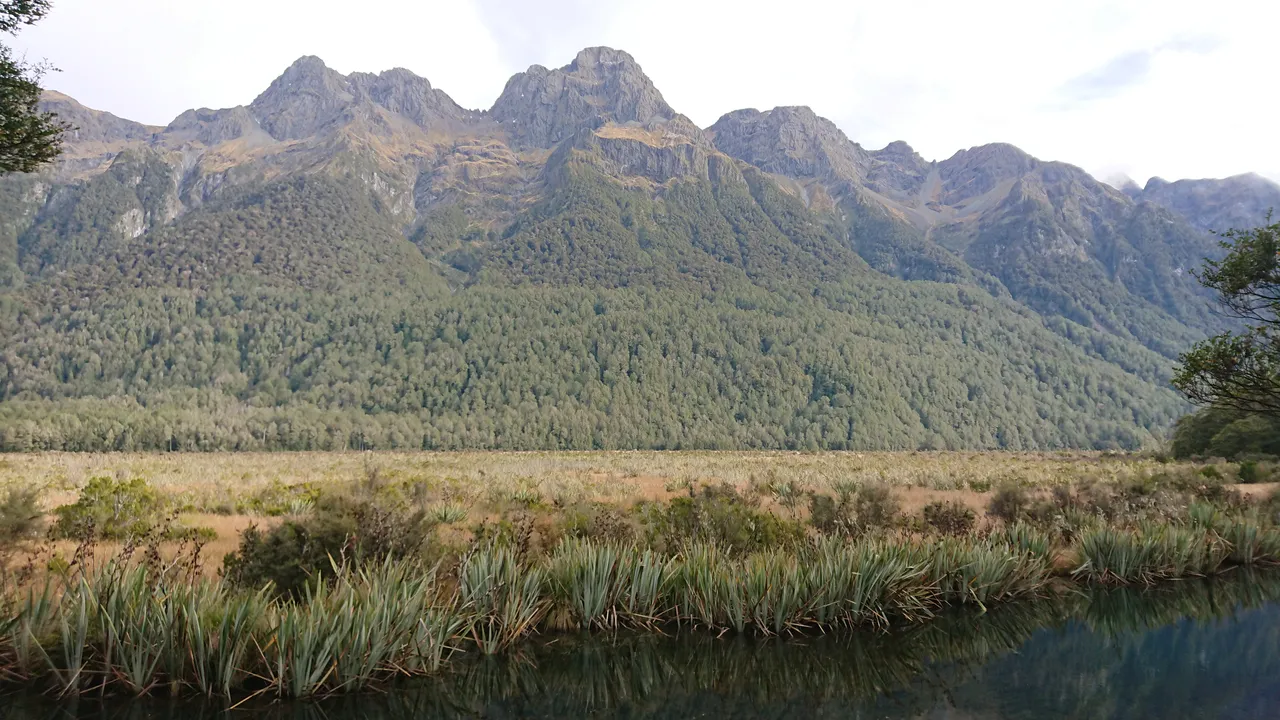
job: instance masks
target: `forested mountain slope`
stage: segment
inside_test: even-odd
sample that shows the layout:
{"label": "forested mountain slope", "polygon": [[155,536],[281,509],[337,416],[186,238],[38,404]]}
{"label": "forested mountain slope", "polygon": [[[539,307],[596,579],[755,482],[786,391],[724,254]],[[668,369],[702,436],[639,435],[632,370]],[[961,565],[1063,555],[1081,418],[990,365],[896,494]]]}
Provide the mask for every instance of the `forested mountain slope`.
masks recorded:
{"label": "forested mountain slope", "polygon": [[164,129],[137,125],[53,96],[48,101],[82,127],[63,161],[43,174],[0,177],[0,448],[135,449],[346,448],[976,448],[1139,447],[1186,409],[1167,383],[1170,355],[1207,328],[1198,296],[1177,279],[1207,238],[1167,211],[1102,188],[1080,171],[999,148],[926,164],[901,143],[869,154],[806,109],[736,112],[704,131],[671,108],[629,55],[593,47],[559,70],[536,67],[513,77],[491,111],[466,111],[425,80],[403,70],[345,76],[303,57],[247,107],[188,111]]}

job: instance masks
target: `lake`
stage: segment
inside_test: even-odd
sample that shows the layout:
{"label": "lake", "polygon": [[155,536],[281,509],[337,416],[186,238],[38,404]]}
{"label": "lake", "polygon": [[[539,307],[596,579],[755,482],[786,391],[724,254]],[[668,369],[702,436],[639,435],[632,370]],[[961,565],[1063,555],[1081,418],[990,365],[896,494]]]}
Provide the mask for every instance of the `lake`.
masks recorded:
{"label": "lake", "polygon": [[915,718],[961,719],[1116,718],[1196,718],[1229,720],[1280,717],[1280,576],[1270,572],[1217,580],[1175,583],[1149,589],[1096,590],[1059,599],[951,613],[930,624],[883,633],[862,631],[812,638],[770,639],[715,637],[691,631],[670,635],[550,636],[499,657],[455,657],[447,673],[370,693],[312,702],[272,703],[260,698],[231,710],[212,702],[81,698],[72,703],[23,694],[0,697],[0,720],[72,718],[197,720],[214,716],[320,720],[403,720],[422,718],[740,718],[745,720]]}

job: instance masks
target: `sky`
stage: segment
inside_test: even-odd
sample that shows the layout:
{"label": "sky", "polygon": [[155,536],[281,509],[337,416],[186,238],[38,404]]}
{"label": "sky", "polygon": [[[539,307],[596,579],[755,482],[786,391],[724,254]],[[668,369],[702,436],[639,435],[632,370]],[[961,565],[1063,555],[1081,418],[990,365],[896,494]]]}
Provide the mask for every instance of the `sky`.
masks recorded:
{"label": "sky", "polygon": [[1280,61],[1280,3],[1269,0],[968,0],[790,0],[783,2],[672,0],[408,0],[222,0],[214,4],[175,0],[54,0],[50,16],[7,41],[29,61],[45,60],[59,68],[45,83],[91,107],[160,126],[188,108],[246,105],[299,55],[317,55],[342,73],[403,67],[423,76],[466,108],[489,108],[511,75],[534,64],[562,67],[583,47],[606,44],[633,54],[673,107],[704,127],[735,108],[807,104],[869,150],[904,139],[928,160],[943,160],[961,149],[996,141],[1013,143],[1041,159],[1071,162],[1108,181],[1125,174],[1144,184],[1147,178],[1223,177],[1253,170],[1280,182],[1280,99],[1275,90]]}

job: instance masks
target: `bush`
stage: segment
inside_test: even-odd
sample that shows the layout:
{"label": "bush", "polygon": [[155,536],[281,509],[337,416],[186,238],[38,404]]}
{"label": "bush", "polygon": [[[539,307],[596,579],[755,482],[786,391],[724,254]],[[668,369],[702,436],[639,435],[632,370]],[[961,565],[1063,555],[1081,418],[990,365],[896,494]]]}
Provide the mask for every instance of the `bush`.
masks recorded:
{"label": "bush", "polygon": [[871,529],[883,529],[890,528],[897,524],[901,511],[901,505],[889,486],[881,484],[868,484],[859,488],[853,499],[854,517],[859,529],[864,532]]}
{"label": "bush", "polygon": [[717,486],[707,486],[692,497],[675,498],[666,505],[650,504],[641,509],[641,517],[650,544],[656,547],[673,550],[693,541],[710,542],[735,552],[748,553],[794,544],[804,537],[804,528],[799,522],[787,520],[759,507],[759,498],[742,495],[728,483]]}
{"label": "bush", "polygon": [[39,491],[32,489],[11,489],[0,503],[0,550],[16,545],[39,536],[43,525],[43,515],[38,502]]}
{"label": "bush", "polygon": [[1007,523],[1013,523],[1029,515],[1032,505],[1032,501],[1029,493],[1025,488],[1011,484],[1004,484],[997,489],[989,502],[986,514]]}
{"label": "bush", "polygon": [[567,511],[563,530],[566,536],[575,538],[599,541],[605,543],[625,544],[631,542],[635,535],[635,529],[621,509],[605,503],[592,502],[584,507],[576,507]]}
{"label": "bush", "polygon": [[224,557],[223,574],[233,585],[257,589],[271,583],[279,594],[297,596],[311,577],[331,577],[337,565],[359,566],[370,561],[380,562],[389,557],[402,558],[413,556],[426,544],[433,526],[424,512],[399,514],[378,507],[366,501],[358,502],[339,497],[323,497],[309,516],[289,520],[265,532],[253,525],[242,533],[238,549]]}
{"label": "bush", "polygon": [[847,512],[848,505],[842,502],[838,503],[832,496],[812,493],[809,500],[809,523],[820,532],[827,535],[842,534],[847,534],[852,527],[851,520]]}
{"label": "bush", "polygon": [[52,530],[55,538],[78,539],[89,537],[112,540],[141,536],[158,523],[167,507],[156,492],[144,479],[118,480],[108,477],[96,477],[89,480],[75,503],[54,509],[55,520]]}
{"label": "bush", "polygon": [[956,501],[935,501],[925,506],[923,513],[925,523],[938,532],[945,535],[963,535],[972,531],[976,523],[976,513],[962,502]]}
{"label": "bush", "polygon": [[299,515],[309,511],[322,494],[313,483],[286,484],[275,478],[270,484],[264,487],[239,508],[246,513],[273,517],[288,515]]}
{"label": "bush", "polygon": [[811,524],[822,534],[857,536],[872,530],[882,530],[899,525],[901,506],[893,492],[887,485],[879,484],[863,485],[838,487],[839,499],[815,493],[810,495],[809,510]]}
{"label": "bush", "polygon": [[1237,475],[1238,481],[1243,484],[1251,484],[1265,482],[1269,476],[1259,465],[1258,461],[1254,460],[1245,460],[1240,463]]}

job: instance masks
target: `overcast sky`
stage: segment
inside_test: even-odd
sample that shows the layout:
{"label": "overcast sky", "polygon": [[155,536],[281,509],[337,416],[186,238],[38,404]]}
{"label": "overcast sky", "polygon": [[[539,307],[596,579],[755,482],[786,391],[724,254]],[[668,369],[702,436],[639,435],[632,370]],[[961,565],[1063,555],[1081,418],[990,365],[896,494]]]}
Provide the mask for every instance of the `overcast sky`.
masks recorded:
{"label": "overcast sky", "polygon": [[186,108],[246,105],[298,56],[313,53],[343,73],[404,67],[424,76],[467,108],[489,108],[510,75],[534,64],[561,67],[585,46],[606,45],[630,51],[675,108],[705,127],[733,108],[804,104],[836,122],[851,138],[872,150],[902,138],[928,159],[944,159],[960,149],[995,141],[1011,142],[1041,158],[1068,161],[1106,179],[1123,172],[1143,183],[1149,177],[1220,177],[1253,170],[1280,180],[1280,103],[1275,90],[1280,63],[1280,3],[1273,0],[1001,0],[939,1],[789,0],[782,2],[671,0],[230,0],[196,3],[183,0],[56,0],[50,17],[10,41],[31,60],[45,59],[62,69],[46,83],[92,107],[151,124],[165,124]]}

